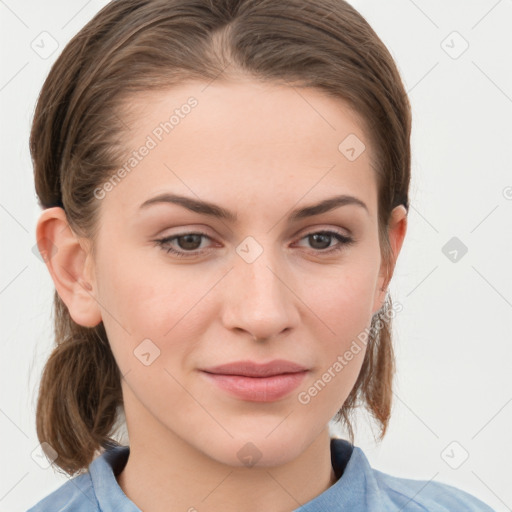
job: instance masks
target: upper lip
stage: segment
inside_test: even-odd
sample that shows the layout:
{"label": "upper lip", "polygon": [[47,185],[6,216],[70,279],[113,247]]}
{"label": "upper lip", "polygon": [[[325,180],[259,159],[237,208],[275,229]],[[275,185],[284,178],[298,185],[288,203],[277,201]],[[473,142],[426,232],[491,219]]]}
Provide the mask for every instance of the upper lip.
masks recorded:
{"label": "upper lip", "polygon": [[233,362],[203,369],[201,370],[210,373],[229,375],[238,375],[252,377],[265,377],[289,373],[305,372],[307,368],[297,363],[288,360],[278,359],[263,364],[254,362],[249,360]]}

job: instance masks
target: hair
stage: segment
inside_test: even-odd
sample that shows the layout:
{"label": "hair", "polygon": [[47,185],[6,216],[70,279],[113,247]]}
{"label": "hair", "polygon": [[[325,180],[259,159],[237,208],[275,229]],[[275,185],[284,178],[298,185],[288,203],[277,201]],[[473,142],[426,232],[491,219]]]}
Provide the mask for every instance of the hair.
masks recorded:
{"label": "hair", "polygon": [[[392,255],[387,229],[393,207],[403,205],[409,210],[411,106],[392,55],[362,15],[343,0],[116,0],[106,5],[72,38],[53,65],[38,96],[29,142],[40,208],[57,206],[64,208],[72,232],[91,241],[92,254],[99,226],[99,203],[94,194],[95,187],[107,181],[127,156],[122,137],[126,130],[122,117],[135,93],[168,89],[187,80],[233,80],[241,76],[278,85],[317,88],[357,113],[374,153],[372,160],[378,187],[379,244],[384,262],[390,263]],[[120,444],[112,434],[123,409],[120,372],[111,350],[103,322],[92,328],[75,324],[59,295],[54,291],[54,315],[55,344],[42,372],[37,402],[36,423],[38,441],[47,443],[59,454],[53,464],[69,475],[85,471],[98,451]],[[386,433],[392,405],[392,383],[395,370],[390,317],[383,318],[375,313],[363,363],[354,387],[334,419],[347,427],[352,444],[354,439],[350,418],[355,409],[364,406],[380,425],[380,440]],[[389,283],[393,270],[388,265],[385,286]],[[392,304],[388,293],[387,306]]]}

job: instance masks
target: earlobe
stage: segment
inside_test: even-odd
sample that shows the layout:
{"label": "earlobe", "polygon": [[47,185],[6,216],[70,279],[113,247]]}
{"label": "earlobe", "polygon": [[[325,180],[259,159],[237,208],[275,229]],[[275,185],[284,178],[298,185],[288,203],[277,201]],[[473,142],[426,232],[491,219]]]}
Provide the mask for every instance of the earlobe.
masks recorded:
{"label": "earlobe", "polygon": [[77,237],[69,226],[64,210],[59,207],[52,207],[43,211],[38,221],[36,231],[37,245],[53,280],[58,294],[66,305],[72,318],[76,323],[85,327],[94,327],[102,321],[100,307],[94,295],[94,287],[91,283],[90,260],[86,244]]}
{"label": "earlobe", "polygon": [[403,205],[396,206],[392,213],[388,228],[388,236],[392,254],[391,260],[386,268],[386,262],[382,261],[378,283],[378,288],[376,289],[374,305],[374,313],[378,311],[384,304],[386,297],[387,289],[395,268],[398,257],[402,247],[407,229],[407,211]]}

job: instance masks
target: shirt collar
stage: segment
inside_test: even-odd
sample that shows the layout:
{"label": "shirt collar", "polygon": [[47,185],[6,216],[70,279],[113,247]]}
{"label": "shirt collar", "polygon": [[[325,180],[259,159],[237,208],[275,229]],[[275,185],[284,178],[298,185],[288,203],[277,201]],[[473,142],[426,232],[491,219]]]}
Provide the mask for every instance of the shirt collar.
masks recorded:
{"label": "shirt collar", "polygon": [[[343,510],[350,506],[354,511],[367,501],[367,477],[372,471],[362,450],[343,439],[331,438],[330,444],[331,452],[331,462],[338,481],[318,496],[294,510],[298,512],[317,512],[339,510]],[[128,459],[130,447],[121,445],[110,448],[94,460],[89,467],[89,471],[101,512],[141,512],[139,508],[126,496],[117,482],[116,477],[123,469]]]}

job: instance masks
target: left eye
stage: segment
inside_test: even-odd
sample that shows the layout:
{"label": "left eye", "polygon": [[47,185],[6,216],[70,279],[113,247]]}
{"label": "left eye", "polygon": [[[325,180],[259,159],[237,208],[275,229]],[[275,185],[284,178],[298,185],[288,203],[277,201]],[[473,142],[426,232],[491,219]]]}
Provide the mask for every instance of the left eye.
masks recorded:
{"label": "left eye", "polygon": [[334,231],[320,231],[311,233],[301,239],[307,239],[315,244],[319,243],[322,246],[325,244],[326,240],[330,240],[335,239],[339,242],[337,245],[329,247],[330,243],[327,241],[327,247],[322,247],[319,248],[317,247],[315,252],[329,253],[340,250],[349,245],[355,241],[350,237],[346,236]]}
{"label": "left eye", "polygon": [[[209,250],[202,251],[198,251],[202,238],[211,239],[207,234],[199,233],[186,233],[155,240],[156,244],[168,253],[171,253],[179,257],[193,257]],[[354,243],[354,239],[335,231],[320,231],[309,233],[300,239],[308,239],[310,243],[318,244],[322,247],[313,249],[316,254],[328,254],[342,250],[345,247]],[[178,250],[170,244],[175,239],[180,247]],[[337,245],[329,247],[333,238],[339,241]]]}

